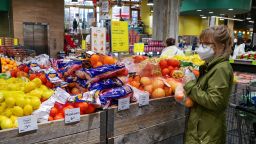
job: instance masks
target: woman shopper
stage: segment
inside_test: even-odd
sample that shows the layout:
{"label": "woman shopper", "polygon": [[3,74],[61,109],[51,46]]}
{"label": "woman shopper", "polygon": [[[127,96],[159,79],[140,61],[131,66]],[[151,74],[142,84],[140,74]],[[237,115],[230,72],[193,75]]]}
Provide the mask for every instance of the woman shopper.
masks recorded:
{"label": "woman shopper", "polygon": [[186,131],[185,144],[224,144],[226,139],[225,112],[228,105],[229,97],[231,93],[232,88],[233,76],[233,71],[231,66],[229,62],[229,56],[231,52],[232,40],[230,32],[226,26],[218,26],[214,27],[208,28],[201,32],[200,38],[200,47],[196,50],[199,55],[201,59],[205,60],[205,65],[201,66],[199,70],[200,74],[199,78],[193,80],[193,77],[185,77],[185,81],[186,83],[184,87],[187,96],[189,96],[194,102],[193,108],[191,107],[188,121]]}

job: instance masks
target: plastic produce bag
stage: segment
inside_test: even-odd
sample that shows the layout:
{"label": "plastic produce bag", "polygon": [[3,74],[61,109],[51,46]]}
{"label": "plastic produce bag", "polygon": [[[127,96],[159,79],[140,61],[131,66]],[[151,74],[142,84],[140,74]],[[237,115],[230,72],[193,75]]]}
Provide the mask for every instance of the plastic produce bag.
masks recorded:
{"label": "plastic produce bag", "polygon": [[184,85],[178,85],[175,90],[175,92],[174,96],[176,101],[184,105],[189,108],[190,107],[194,106],[193,105],[193,102],[190,97],[186,96],[185,93],[183,86]]}
{"label": "plastic produce bag", "polygon": [[38,120],[39,123],[43,122],[47,122],[48,120],[49,114],[51,110],[51,109],[54,105],[56,101],[57,102],[61,104],[65,104],[68,99],[70,96],[66,91],[60,88],[57,88],[53,95],[47,100],[42,103],[39,109],[33,112],[32,114],[37,116]]}

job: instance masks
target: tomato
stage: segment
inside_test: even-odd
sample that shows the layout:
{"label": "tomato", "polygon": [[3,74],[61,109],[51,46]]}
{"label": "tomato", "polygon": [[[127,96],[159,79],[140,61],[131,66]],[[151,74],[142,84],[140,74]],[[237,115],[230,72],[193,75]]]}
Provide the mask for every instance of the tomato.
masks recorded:
{"label": "tomato", "polygon": [[172,67],[173,66],[176,67],[180,67],[180,62],[178,60],[174,60],[173,63]]}
{"label": "tomato", "polygon": [[86,109],[85,113],[88,114],[95,112],[96,108],[91,104],[89,104],[87,109]]}
{"label": "tomato", "polygon": [[43,82],[41,83],[46,84],[47,83],[47,79],[45,75],[46,74],[41,74],[39,77],[39,79]]}
{"label": "tomato", "polygon": [[200,74],[198,70],[194,70],[192,71],[196,77],[199,77]]}
{"label": "tomato", "polygon": [[29,73],[29,69],[30,71],[29,67],[26,66],[23,71],[27,73]]}
{"label": "tomato", "polygon": [[174,70],[174,67],[170,65],[171,66],[168,66],[169,71],[172,72],[170,71]]}
{"label": "tomato", "polygon": [[32,80],[36,78],[38,76],[35,74],[30,74],[29,79]]}
{"label": "tomato", "polygon": [[54,107],[58,109],[58,110],[62,110],[64,107],[64,105],[60,103],[56,102],[55,101]]}
{"label": "tomato", "polygon": [[48,119],[48,121],[53,121],[55,119],[51,116],[49,116]]}
{"label": "tomato", "polygon": [[58,109],[54,107],[52,109],[51,107],[50,116],[54,117],[58,112]]}
{"label": "tomato", "polygon": [[49,88],[53,88],[54,86],[51,82],[47,81],[45,85]]}
{"label": "tomato", "polygon": [[164,76],[169,75],[170,71],[168,68],[164,68],[163,70],[162,68],[162,75]]}
{"label": "tomato", "polygon": [[11,77],[17,77],[17,70],[12,70],[11,73]]}
{"label": "tomato", "polygon": [[58,113],[54,118],[54,120],[57,120],[64,119],[64,115],[62,113]]}
{"label": "tomato", "polygon": [[79,102],[81,103],[76,103],[75,106],[76,108],[80,108],[80,114],[85,114],[86,111],[88,107],[88,103],[84,102]]}
{"label": "tomato", "polygon": [[161,69],[167,68],[168,66],[168,64],[166,60],[160,60],[159,65]]}

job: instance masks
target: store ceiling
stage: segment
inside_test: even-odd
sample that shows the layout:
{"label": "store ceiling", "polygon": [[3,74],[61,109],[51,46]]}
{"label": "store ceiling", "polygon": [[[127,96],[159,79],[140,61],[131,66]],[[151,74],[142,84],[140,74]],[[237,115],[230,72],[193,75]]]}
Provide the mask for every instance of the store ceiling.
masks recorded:
{"label": "store ceiling", "polygon": [[183,15],[193,15],[198,16],[202,15],[207,16],[221,16],[225,15],[226,16],[232,16],[238,14],[246,13],[246,12],[250,11],[251,7],[252,0],[182,0],[181,5],[181,9],[180,14]]}

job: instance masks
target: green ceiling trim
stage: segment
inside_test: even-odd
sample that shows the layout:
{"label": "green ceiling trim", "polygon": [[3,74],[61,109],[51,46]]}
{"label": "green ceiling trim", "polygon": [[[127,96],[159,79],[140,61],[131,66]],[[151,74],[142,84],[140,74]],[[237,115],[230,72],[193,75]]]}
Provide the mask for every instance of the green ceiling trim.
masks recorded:
{"label": "green ceiling trim", "polygon": [[0,0],[0,11],[8,11],[9,10],[10,0]]}

